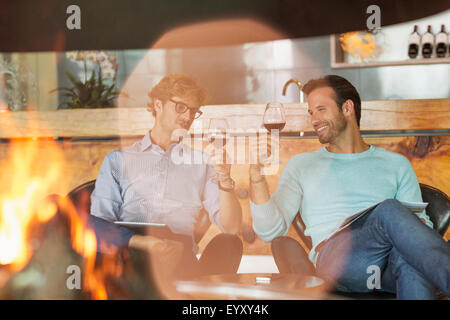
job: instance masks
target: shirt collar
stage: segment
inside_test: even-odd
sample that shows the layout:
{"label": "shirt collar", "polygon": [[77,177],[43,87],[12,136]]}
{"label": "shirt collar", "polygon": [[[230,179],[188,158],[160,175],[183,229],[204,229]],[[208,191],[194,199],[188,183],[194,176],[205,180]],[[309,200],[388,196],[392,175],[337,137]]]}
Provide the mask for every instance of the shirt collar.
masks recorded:
{"label": "shirt collar", "polygon": [[152,146],[152,142],[150,136],[150,131],[147,131],[147,132],[141,141],[140,150],[142,152],[151,147]]}
{"label": "shirt collar", "polygon": [[[147,132],[141,141],[140,147],[140,151],[143,152],[148,149],[150,149],[153,145],[150,135],[150,131],[147,131]],[[176,148],[181,148],[182,150],[181,152],[185,151],[186,147],[187,147],[184,143],[180,142],[178,143],[173,143],[169,148],[167,151],[171,152],[170,151]]]}

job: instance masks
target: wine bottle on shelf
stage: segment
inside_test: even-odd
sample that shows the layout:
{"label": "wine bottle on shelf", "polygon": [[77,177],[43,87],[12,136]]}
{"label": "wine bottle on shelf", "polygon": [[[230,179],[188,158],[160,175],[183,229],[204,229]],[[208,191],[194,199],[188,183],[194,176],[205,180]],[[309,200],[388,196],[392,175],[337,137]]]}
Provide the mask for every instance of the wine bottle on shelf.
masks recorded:
{"label": "wine bottle on shelf", "polygon": [[408,41],[408,56],[413,59],[417,57],[418,56],[420,43],[421,38],[417,31],[418,28],[416,24],[414,27],[414,31],[410,34]]}
{"label": "wine bottle on shelf", "polygon": [[441,31],[436,36],[436,56],[441,58],[446,56],[448,43],[448,36],[446,32],[445,31],[445,26],[443,25],[441,25]]}
{"label": "wine bottle on shelf", "polygon": [[450,33],[449,31],[448,38],[448,42],[447,40],[448,46],[449,56],[450,54]]}
{"label": "wine bottle on shelf", "polygon": [[428,25],[427,30],[427,32],[422,35],[422,54],[423,58],[431,58],[431,57],[433,53],[435,38],[433,34],[431,32],[431,25]]}

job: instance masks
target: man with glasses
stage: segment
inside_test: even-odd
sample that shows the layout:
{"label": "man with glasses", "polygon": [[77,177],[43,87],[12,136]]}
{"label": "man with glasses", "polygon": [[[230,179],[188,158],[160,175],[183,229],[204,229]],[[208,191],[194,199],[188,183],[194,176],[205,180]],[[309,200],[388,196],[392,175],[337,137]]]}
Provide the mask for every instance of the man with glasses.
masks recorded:
{"label": "man with glasses", "polygon": [[[177,132],[188,130],[195,119],[203,113],[199,109],[206,101],[208,97],[206,90],[199,85],[194,78],[186,74],[170,74],[162,79],[149,93],[151,100],[148,110],[152,112],[155,122],[153,127],[142,139],[131,146],[110,152],[104,159],[97,178],[95,188],[91,196],[91,213],[95,222],[94,227],[98,236],[120,247],[125,246],[146,250],[158,257],[161,272],[175,274],[180,278],[187,278],[199,275],[236,272],[242,256],[242,242],[236,235],[240,228],[242,213],[240,205],[234,191],[234,183],[230,175],[231,164],[211,164],[206,161],[199,163],[178,163],[173,160],[175,156],[178,160],[183,153],[194,154],[202,151],[192,149],[178,140]],[[210,221],[216,224],[223,233],[218,235],[210,241],[198,261],[195,255],[197,248],[194,238],[196,224],[202,210],[206,211]],[[163,224],[168,227],[154,227],[143,235],[122,226],[120,228],[110,223],[115,221],[132,222],[149,222]],[[121,235],[111,240],[111,233]],[[205,159],[203,152],[199,159]]]}

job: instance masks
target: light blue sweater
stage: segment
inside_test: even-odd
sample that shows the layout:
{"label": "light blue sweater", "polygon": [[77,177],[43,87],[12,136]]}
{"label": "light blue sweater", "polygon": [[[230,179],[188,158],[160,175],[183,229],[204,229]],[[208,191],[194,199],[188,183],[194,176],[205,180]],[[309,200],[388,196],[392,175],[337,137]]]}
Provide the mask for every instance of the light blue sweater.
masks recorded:
{"label": "light blue sweater", "polygon": [[[250,202],[254,230],[263,241],[270,241],[276,237],[286,234],[299,209],[306,228],[305,235],[311,236],[313,247],[309,254],[309,258],[315,265],[316,259],[315,247],[326,238],[348,217],[355,213],[372,205],[387,199],[396,199],[402,201],[422,202],[420,189],[416,175],[408,159],[401,155],[381,148],[370,146],[369,150],[359,153],[331,153],[324,147],[316,151],[298,154],[291,158],[284,168],[279,180],[276,191],[266,203],[258,205]],[[418,217],[424,218],[428,226],[434,226],[424,211]]]}

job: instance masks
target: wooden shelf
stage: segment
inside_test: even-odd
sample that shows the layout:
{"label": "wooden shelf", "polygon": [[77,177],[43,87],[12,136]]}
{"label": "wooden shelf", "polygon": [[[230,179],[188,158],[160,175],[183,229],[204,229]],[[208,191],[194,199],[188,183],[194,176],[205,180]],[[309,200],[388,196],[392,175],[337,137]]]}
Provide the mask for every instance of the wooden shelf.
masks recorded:
{"label": "wooden shelf", "polygon": [[331,62],[331,66],[333,69],[356,68],[378,67],[383,66],[392,66],[411,65],[415,65],[438,64],[450,64],[450,58],[434,58],[426,59],[420,58],[422,59],[415,59],[399,61],[376,61],[357,63],[341,63]]}
{"label": "wooden shelf", "polygon": [[356,68],[367,68],[372,67],[391,66],[414,65],[442,64],[450,64],[450,57],[440,58],[431,58],[427,59],[423,58],[401,60],[395,61],[370,61],[366,62],[354,63],[344,62],[344,53],[341,48],[339,44],[339,39],[337,35],[331,35],[330,39],[331,61],[331,68],[335,69]]}

